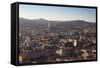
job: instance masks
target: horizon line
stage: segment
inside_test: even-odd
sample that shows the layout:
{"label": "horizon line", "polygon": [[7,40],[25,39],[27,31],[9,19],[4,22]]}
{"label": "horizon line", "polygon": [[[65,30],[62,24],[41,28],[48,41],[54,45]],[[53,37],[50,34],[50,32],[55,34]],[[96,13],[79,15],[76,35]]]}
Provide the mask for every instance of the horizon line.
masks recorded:
{"label": "horizon line", "polygon": [[[61,22],[68,21],[81,21],[93,23],[97,23],[95,22],[88,21],[84,20],[80,20],[78,19],[76,20],[57,20],[59,21],[63,21]],[[21,17],[18,18],[20,18],[28,20],[37,20],[42,19],[48,21],[58,21],[56,20],[50,20],[42,18],[32,19],[25,18]]]}

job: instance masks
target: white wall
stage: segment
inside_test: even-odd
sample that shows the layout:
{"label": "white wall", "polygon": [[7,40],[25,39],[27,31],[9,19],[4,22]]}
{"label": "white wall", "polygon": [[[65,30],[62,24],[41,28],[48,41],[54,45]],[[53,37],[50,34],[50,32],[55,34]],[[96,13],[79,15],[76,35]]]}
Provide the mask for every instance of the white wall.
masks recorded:
{"label": "white wall", "polygon": [[[16,68],[16,66],[11,65],[10,62],[10,4],[16,1],[16,0],[1,0],[0,5],[0,68]],[[100,53],[98,54],[99,58],[99,61],[97,62],[88,62],[74,63],[70,63],[58,64],[42,65],[38,65],[32,66],[34,65],[28,66],[22,66],[18,68],[34,68],[32,67],[39,68],[99,68],[100,64],[99,66],[100,60]],[[81,5],[94,6],[98,6],[98,12],[100,12],[100,0],[17,0],[17,1],[32,2],[45,3],[49,3],[60,4],[75,5]],[[98,27],[99,25],[98,29],[100,29],[100,22],[99,24],[100,18],[99,20],[100,16],[100,13],[98,13],[98,20],[99,18],[98,23]],[[100,35],[100,30],[98,30],[99,35],[98,37],[100,41],[100,37],[99,33]],[[99,49],[98,52],[100,52],[100,47],[99,45],[98,48]],[[100,43],[100,42],[97,43],[99,43],[98,46]]]}

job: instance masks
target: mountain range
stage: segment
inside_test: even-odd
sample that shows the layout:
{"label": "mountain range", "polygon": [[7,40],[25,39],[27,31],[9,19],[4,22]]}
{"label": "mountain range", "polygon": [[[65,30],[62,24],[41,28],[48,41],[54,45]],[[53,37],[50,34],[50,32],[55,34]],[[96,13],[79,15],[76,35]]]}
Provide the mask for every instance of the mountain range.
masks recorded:
{"label": "mountain range", "polygon": [[96,23],[84,21],[85,20],[79,20],[65,21],[53,21],[42,19],[43,18],[31,20],[29,19],[19,18],[19,27],[22,28],[26,28],[39,29],[47,29],[48,28],[54,31],[58,30],[63,31],[63,30],[68,31],[75,29],[80,30],[81,29],[94,28],[96,27]]}

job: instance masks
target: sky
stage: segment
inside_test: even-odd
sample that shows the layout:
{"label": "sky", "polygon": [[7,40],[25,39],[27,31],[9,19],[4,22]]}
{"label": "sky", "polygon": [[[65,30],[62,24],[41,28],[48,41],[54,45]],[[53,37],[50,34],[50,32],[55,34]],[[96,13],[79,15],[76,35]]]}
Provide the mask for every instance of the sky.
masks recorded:
{"label": "sky", "polygon": [[65,7],[51,6],[46,6],[34,5],[30,5],[20,4],[19,7],[19,17],[27,19],[38,19],[42,18],[47,20],[62,21],[78,20],[82,20],[90,22],[96,22],[96,9],[94,8],[84,8],[70,7]]}

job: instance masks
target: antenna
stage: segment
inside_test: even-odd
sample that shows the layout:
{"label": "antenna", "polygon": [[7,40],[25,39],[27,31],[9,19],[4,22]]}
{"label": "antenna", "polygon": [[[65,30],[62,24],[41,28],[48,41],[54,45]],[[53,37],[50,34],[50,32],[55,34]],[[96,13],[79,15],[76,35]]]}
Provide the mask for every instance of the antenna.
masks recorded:
{"label": "antenna", "polygon": [[48,22],[48,31],[50,31],[50,26],[51,28],[50,23],[50,22]]}
{"label": "antenna", "polygon": [[48,30],[50,27],[50,23],[48,21]]}

